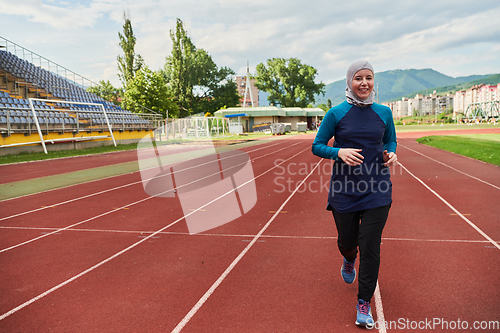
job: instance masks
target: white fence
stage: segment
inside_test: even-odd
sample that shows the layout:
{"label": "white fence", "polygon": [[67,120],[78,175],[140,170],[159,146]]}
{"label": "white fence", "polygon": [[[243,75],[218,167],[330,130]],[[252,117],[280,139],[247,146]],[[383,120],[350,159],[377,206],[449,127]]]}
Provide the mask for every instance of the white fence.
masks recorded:
{"label": "white fence", "polygon": [[163,126],[155,130],[155,138],[159,141],[165,141],[179,139],[210,139],[225,136],[229,134],[229,124],[228,119],[216,117],[191,117],[189,118],[173,119]]}

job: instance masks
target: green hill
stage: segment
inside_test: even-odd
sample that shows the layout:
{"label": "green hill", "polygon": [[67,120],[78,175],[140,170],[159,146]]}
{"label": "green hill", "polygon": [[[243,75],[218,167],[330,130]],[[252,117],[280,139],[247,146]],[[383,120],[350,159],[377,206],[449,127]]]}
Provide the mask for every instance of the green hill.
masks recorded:
{"label": "green hill", "polygon": [[450,92],[453,93],[459,90],[465,90],[475,85],[483,84],[496,85],[500,82],[500,74],[494,74],[484,78],[476,79],[469,82],[462,83],[453,85],[449,85],[440,87],[436,87],[419,91],[413,92],[410,94],[389,100],[389,101],[393,101],[400,100],[402,97],[413,98],[416,94],[427,95],[431,93],[435,90],[439,94],[445,94]]}
{"label": "green hill", "polygon": [[[432,93],[434,89],[440,92],[453,91],[461,89],[466,89],[473,85],[482,83],[495,84],[500,83],[499,74],[491,75],[474,75],[454,78],[443,74],[431,69],[410,69],[406,70],[393,70],[375,73],[375,91],[378,85],[378,98],[379,102],[385,102],[393,100],[398,100],[402,97],[414,97],[415,93],[426,94]],[[344,79],[326,85],[325,90],[325,96],[320,95],[316,97],[316,105],[327,103],[327,99],[331,99],[333,105],[338,104],[345,100],[345,90],[346,84]],[[437,89],[444,89],[440,91]]]}

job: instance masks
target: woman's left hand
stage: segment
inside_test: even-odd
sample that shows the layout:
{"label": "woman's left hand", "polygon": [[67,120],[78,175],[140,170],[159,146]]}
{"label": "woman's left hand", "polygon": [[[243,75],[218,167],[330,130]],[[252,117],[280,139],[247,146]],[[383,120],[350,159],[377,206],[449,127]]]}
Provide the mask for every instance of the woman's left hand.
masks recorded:
{"label": "woman's left hand", "polygon": [[388,153],[386,149],[383,153],[384,166],[389,166],[397,162],[397,155],[393,152]]}

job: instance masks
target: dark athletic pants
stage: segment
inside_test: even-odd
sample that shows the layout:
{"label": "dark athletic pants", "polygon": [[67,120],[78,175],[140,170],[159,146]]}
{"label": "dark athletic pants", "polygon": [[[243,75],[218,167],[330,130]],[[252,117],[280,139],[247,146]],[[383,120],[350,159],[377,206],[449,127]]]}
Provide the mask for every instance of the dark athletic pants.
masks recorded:
{"label": "dark athletic pants", "polygon": [[334,209],[332,210],[338,233],[338,247],[342,255],[350,262],[355,261],[359,249],[360,255],[358,279],[358,299],[362,299],[369,302],[375,291],[378,275],[380,263],[380,245],[382,232],[386,222],[391,205],[389,205],[371,209],[349,213],[340,213]]}

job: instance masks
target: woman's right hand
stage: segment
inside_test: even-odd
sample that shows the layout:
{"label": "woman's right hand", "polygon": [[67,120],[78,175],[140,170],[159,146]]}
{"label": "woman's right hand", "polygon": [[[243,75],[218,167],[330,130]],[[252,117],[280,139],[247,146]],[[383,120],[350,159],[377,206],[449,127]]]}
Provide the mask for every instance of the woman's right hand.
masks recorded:
{"label": "woman's right hand", "polygon": [[356,166],[362,164],[364,157],[359,153],[363,150],[361,149],[345,148],[341,148],[338,152],[338,157],[342,159],[344,162],[350,166]]}

